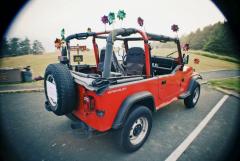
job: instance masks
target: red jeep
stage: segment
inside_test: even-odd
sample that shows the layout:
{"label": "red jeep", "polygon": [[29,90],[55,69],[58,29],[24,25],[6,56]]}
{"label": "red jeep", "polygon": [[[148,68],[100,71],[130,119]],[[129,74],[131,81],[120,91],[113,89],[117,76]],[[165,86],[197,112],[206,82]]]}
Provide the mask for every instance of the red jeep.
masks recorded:
{"label": "red jeep", "polygon": [[[46,109],[60,116],[65,115],[73,120],[77,120],[86,127],[102,132],[112,130],[116,130],[118,135],[117,139],[121,147],[126,151],[130,152],[135,151],[143,145],[149,135],[152,125],[152,113],[171,103],[179,99],[183,99],[187,108],[193,108],[196,104],[200,95],[200,85],[196,80],[202,78],[199,74],[194,72],[192,67],[185,66],[188,62],[188,55],[182,54],[180,43],[179,39],[165,36],[147,33],[133,28],[122,28],[111,31],[99,32],[90,32],[74,34],[65,38],[65,44],[61,48],[61,56],[59,57],[60,63],[56,64],[51,64],[46,68],[44,83],[46,99],[45,105]],[[73,65],[70,53],[70,40],[74,39],[83,40],[91,37],[95,56],[96,65],[79,64]],[[175,46],[177,50],[165,56],[152,56],[152,51],[150,43],[155,42],[162,43],[171,42]],[[114,50],[114,43],[118,41],[122,42],[125,53],[121,61],[118,60]],[[106,40],[106,48],[99,50],[96,42],[100,39]],[[142,43],[143,47],[129,47],[129,43],[134,41]],[[74,59],[79,61],[84,57],[80,55],[75,55]],[[178,56],[172,57],[173,53]]]}

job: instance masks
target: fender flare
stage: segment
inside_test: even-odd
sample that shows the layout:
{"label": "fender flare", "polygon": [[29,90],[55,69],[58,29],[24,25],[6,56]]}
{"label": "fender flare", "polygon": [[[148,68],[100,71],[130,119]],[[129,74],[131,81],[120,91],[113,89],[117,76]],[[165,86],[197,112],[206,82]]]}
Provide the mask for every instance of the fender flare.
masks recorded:
{"label": "fender flare", "polygon": [[149,105],[148,108],[150,108],[151,111],[155,111],[155,105],[153,96],[150,92],[146,91],[142,91],[144,92],[139,92],[129,96],[124,100],[120,107],[113,123],[112,126],[113,129],[117,129],[121,127],[123,127],[122,126],[127,118],[128,113],[135,103],[141,102],[145,100],[148,101],[152,101],[148,103],[151,104],[152,102],[153,107],[149,107]]}
{"label": "fender flare", "polygon": [[194,88],[194,87],[199,85],[200,86],[199,82],[196,80],[201,79],[202,79],[202,76],[199,74],[194,74],[191,79],[189,83],[188,88],[186,91],[187,92],[185,92],[179,96],[179,99],[184,99],[191,95],[191,93]]}
{"label": "fender flare", "polygon": [[187,91],[191,92],[196,85],[200,85],[198,81],[196,80],[202,79],[202,76],[200,74],[196,73],[192,76],[192,79],[191,80]]}

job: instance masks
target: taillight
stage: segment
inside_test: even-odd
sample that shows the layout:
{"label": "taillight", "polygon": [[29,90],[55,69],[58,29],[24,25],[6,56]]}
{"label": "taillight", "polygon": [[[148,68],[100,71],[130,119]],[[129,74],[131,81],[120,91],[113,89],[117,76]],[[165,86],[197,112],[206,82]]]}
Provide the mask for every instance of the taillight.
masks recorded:
{"label": "taillight", "polygon": [[95,106],[95,102],[93,97],[89,96],[84,96],[84,105],[88,107],[87,108],[91,111],[94,110]]}

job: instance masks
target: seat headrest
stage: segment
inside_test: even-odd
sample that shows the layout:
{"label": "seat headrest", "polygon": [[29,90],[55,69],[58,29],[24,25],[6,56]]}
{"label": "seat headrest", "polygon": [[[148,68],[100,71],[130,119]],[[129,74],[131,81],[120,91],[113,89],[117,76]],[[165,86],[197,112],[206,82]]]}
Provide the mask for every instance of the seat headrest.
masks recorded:
{"label": "seat headrest", "polygon": [[129,62],[134,62],[144,64],[145,62],[145,55],[144,50],[140,47],[133,47],[129,49],[128,48],[126,59],[127,62],[131,61]]}
{"label": "seat headrest", "polygon": [[144,50],[140,47],[133,47],[129,49],[128,49],[126,57],[126,71],[127,75],[143,75],[141,74],[145,73],[145,67],[144,69],[145,63],[145,55]]}

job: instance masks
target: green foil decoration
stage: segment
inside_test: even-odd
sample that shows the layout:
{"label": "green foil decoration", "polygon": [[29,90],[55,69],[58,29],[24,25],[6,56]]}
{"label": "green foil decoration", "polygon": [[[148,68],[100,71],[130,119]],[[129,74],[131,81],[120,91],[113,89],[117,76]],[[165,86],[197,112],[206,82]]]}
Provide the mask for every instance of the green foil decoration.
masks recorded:
{"label": "green foil decoration", "polygon": [[114,21],[115,19],[115,13],[111,12],[108,14],[108,20],[110,26]]}
{"label": "green foil decoration", "polygon": [[64,27],[61,31],[61,36],[63,41],[65,38],[65,30]]}
{"label": "green foil decoration", "polygon": [[119,10],[117,14],[117,16],[119,20],[123,20],[126,16],[126,12],[125,14],[124,10]]}

